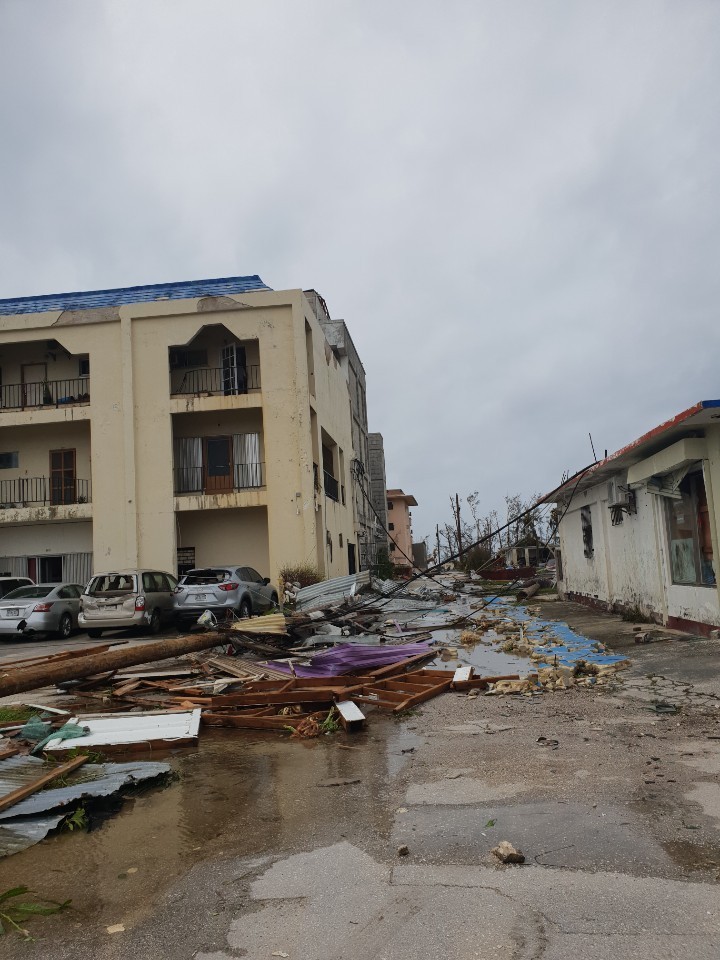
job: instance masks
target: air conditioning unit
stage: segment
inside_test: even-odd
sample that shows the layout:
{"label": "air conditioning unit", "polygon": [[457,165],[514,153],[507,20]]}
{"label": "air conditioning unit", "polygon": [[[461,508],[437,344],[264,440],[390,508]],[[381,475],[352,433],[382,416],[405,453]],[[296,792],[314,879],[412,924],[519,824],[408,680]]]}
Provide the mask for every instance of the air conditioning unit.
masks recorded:
{"label": "air conditioning unit", "polygon": [[608,483],[608,506],[610,509],[620,507],[630,507],[630,494],[627,486],[622,485],[617,478],[613,478]]}

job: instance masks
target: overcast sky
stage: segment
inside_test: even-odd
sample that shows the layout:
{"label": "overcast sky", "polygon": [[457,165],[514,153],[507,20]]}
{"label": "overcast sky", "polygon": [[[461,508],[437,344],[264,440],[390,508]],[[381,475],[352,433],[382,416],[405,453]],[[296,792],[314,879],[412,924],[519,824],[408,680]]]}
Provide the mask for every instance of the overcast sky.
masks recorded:
{"label": "overcast sky", "polygon": [[598,452],[615,449],[700,399],[720,398],[720,4],[714,0],[585,0],[434,0],[286,0],[113,0],[0,0],[1,159],[0,163],[0,297],[257,273],[273,288],[314,287],[326,298],[333,317],[346,319],[366,368],[371,429],[384,433],[389,483],[416,495],[415,532],[419,538],[450,518],[448,494],[480,491],[482,513],[502,504],[505,493],[545,491],[592,459],[588,431]]}

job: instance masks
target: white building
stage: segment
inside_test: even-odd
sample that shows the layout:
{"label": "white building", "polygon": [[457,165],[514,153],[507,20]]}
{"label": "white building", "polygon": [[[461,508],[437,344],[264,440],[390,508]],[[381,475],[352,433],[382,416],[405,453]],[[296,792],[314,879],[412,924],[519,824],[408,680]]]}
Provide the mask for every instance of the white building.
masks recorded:
{"label": "white building", "polygon": [[577,480],[571,479],[552,495],[562,518],[559,525],[558,589],[562,596],[614,611],[638,612],[670,627],[707,635],[720,625],[720,597],[716,575],[720,527],[720,400],[702,401],[592,467]]}

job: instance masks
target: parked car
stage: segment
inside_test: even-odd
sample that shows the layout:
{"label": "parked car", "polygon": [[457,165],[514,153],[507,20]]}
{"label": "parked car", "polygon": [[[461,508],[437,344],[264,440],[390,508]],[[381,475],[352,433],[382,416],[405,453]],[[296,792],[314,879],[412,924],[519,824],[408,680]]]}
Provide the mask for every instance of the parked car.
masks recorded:
{"label": "parked car", "polygon": [[153,634],[158,633],[164,624],[174,620],[173,597],[178,581],[173,575],[162,571],[148,570],[122,570],[93,576],[83,591],[80,600],[81,607],[78,619],[79,626],[94,638],[101,636],[103,630],[135,627],[147,630]]}
{"label": "parked car", "polygon": [[219,565],[206,568],[192,569],[182,576],[175,592],[174,603],[177,623],[195,622],[205,610],[210,610],[218,619],[236,615],[242,618],[276,608],[278,603],[278,591],[270,582],[269,578],[264,578],[253,568],[234,565]]}
{"label": "parked car", "polygon": [[78,625],[78,618],[82,585],[65,583],[63,584],[43,584],[22,586],[6,594],[0,601],[0,637],[56,634],[62,639],[67,639]]}
{"label": "parked car", "polygon": [[24,586],[34,586],[34,581],[27,577],[14,577],[8,576],[6,577],[0,577],[0,598],[2,598],[8,593]]}

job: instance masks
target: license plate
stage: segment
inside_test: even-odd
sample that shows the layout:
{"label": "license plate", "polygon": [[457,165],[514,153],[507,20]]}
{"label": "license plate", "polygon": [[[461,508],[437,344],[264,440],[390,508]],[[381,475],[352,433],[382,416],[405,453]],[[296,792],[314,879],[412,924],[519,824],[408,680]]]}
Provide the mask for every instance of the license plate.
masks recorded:
{"label": "license plate", "polygon": [[197,594],[193,595],[192,599],[195,601],[201,602],[205,602],[207,599],[207,595],[203,593],[201,594]]}
{"label": "license plate", "polygon": [[9,608],[6,613],[7,617],[13,618],[15,617],[19,617],[20,613],[19,609],[13,608]]}

